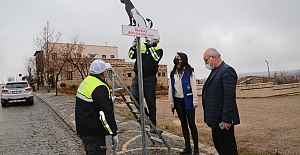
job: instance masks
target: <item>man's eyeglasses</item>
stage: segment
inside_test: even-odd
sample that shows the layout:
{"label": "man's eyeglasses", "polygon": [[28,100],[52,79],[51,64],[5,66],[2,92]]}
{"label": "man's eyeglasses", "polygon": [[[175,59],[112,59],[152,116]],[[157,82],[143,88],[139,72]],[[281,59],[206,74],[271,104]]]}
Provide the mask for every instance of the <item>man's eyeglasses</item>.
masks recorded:
{"label": "man's eyeglasses", "polygon": [[208,58],[204,58],[204,62],[208,62],[206,61],[211,57],[213,56],[209,56]]}

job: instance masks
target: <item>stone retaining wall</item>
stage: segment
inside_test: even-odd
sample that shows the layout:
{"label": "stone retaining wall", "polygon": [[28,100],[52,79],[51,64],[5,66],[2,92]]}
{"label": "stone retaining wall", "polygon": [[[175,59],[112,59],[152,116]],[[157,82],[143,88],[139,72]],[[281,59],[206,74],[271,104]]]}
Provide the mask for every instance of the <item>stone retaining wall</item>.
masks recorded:
{"label": "stone retaining wall", "polygon": [[[269,82],[271,83],[261,83],[255,84],[241,85],[237,85],[236,90],[236,97],[238,98],[242,98],[261,97],[266,97],[284,95],[293,95],[300,94],[300,83],[285,84],[279,85],[273,85],[273,83]],[[203,84],[198,84],[197,87],[198,95],[202,95],[202,92]]]}

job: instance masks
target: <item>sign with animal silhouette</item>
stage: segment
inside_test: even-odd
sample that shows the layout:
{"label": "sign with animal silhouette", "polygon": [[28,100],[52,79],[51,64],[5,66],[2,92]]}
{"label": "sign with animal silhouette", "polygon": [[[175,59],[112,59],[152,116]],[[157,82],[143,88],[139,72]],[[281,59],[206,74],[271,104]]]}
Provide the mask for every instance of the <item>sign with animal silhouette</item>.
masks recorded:
{"label": "sign with animal silhouette", "polygon": [[131,36],[149,38],[160,39],[159,35],[157,30],[155,30],[151,29],[153,25],[153,23],[151,19],[146,18],[146,19],[139,13],[130,0],[120,0],[121,2],[121,3],[125,4],[125,9],[129,18],[129,25],[122,25],[122,34]]}
{"label": "sign with animal silhouette", "polygon": [[153,24],[152,20],[148,18],[145,19],[134,6],[132,2],[129,0],[120,0],[121,2],[121,3],[125,4],[125,9],[129,18],[129,26],[134,26],[142,28],[148,28],[148,29],[152,28]]}

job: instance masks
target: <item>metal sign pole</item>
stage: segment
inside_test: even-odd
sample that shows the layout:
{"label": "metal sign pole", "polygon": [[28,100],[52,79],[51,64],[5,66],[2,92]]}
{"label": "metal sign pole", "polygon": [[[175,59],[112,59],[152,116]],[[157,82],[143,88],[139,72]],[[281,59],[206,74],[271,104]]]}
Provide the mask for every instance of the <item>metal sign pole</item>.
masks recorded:
{"label": "metal sign pole", "polygon": [[[112,70],[108,70],[107,74],[107,78],[106,76],[105,80],[107,83],[107,79],[110,79],[112,83],[111,96],[110,96],[112,100],[113,105],[114,119],[116,120],[115,105],[115,87],[114,76],[115,76]],[[118,144],[114,144],[112,147],[113,155],[116,155],[116,145]],[[112,141],[113,143],[113,138]]]}
{"label": "metal sign pole", "polygon": [[[114,73],[110,70],[112,81],[112,96],[111,94],[113,105],[114,117],[115,121],[116,119],[115,116],[116,118],[115,107],[115,86],[114,77]],[[113,155],[116,155],[116,147],[114,147],[113,150]]]}
{"label": "metal sign pole", "polygon": [[138,77],[139,95],[140,113],[141,126],[142,140],[143,155],[147,155],[147,150],[146,137],[145,122],[144,117],[145,119],[144,101],[143,81],[142,64],[141,52],[140,47],[141,46],[140,37],[137,37],[137,61],[138,73]]}

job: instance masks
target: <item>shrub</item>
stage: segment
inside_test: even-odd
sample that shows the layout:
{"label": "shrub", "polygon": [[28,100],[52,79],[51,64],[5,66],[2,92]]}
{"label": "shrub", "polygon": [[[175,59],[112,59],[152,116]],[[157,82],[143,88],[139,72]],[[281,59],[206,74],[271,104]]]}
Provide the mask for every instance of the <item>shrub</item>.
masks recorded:
{"label": "shrub", "polygon": [[71,85],[70,88],[74,90],[78,87],[75,85]]}
{"label": "shrub", "polygon": [[60,87],[65,88],[66,86],[66,84],[65,83],[61,83],[60,86]]}

